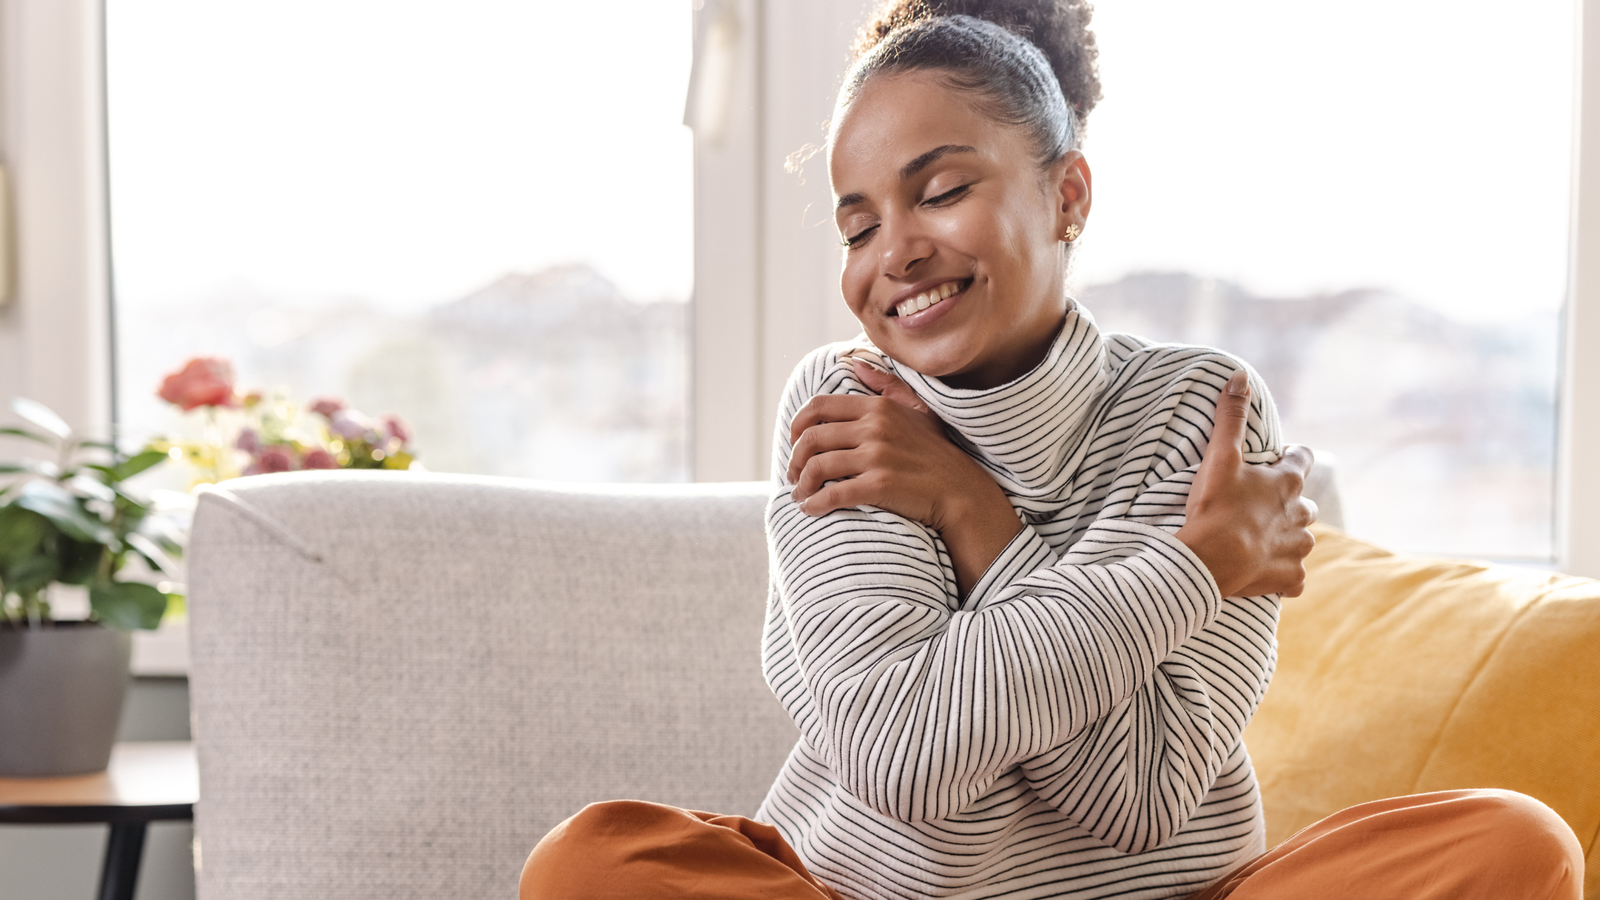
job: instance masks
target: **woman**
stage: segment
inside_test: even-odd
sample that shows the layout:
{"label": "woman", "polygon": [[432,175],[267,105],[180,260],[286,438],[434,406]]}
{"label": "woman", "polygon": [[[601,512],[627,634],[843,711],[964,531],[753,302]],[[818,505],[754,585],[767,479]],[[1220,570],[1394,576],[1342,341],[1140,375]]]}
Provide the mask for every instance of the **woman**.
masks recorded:
{"label": "woman", "polygon": [[794,372],[780,414],[769,528],[775,579],[763,649],[766,678],[803,735],[754,821],[629,802],[593,805],[541,841],[523,874],[524,897],[1297,897],[1315,894],[1410,897],[1577,897],[1582,859],[1570,830],[1537,801],[1504,792],[1459,792],[1384,802],[1343,812],[1267,854],[1259,798],[1242,732],[1271,678],[1279,594],[1298,594],[1315,510],[1297,494],[1310,454],[1283,447],[1267,392],[1244,364],[1220,352],[1105,334],[1063,291],[1069,256],[1091,210],[1091,173],[1078,147],[1082,119],[1099,96],[1087,7],[1079,2],[891,2],[872,25],[842,89],[830,137],[829,164],[844,255],[842,294],[864,328],[862,340],[815,351]]}

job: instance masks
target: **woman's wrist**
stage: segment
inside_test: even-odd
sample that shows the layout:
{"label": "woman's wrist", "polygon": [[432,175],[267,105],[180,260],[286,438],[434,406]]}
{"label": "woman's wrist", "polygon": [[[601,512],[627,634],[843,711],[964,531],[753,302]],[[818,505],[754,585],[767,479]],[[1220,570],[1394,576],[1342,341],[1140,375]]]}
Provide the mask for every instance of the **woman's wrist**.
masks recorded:
{"label": "woman's wrist", "polygon": [[1240,571],[1248,566],[1249,554],[1237,546],[1236,536],[1227,532],[1209,531],[1196,525],[1192,522],[1187,522],[1173,536],[1187,546],[1207,569],[1223,596],[1233,596],[1243,585]]}
{"label": "woman's wrist", "polygon": [[993,563],[1022,529],[1023,525],[1003,491],[981,471],[979,475],[988,486],[952,494],[945,505],[940,523],[936,528],[950,554],[962,597],[966,596]]}

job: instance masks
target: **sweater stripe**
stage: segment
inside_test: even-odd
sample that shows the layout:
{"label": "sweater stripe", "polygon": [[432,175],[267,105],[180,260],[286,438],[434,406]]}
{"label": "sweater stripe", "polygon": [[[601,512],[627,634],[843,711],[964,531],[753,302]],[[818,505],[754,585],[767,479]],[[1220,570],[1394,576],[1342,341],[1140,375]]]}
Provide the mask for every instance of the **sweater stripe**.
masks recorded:
{"label": "sweater stripe", "polygon": [[[1176,538],[1190,484],[1211,430],[1220,391],[1241,362],[1213,349],[1152,344],[1120,334],[1103,338],[1086,312],[1074,309],[1043,363],[1014,382],[989,391],[960,390],[889,363],[1003,488],[1025,526],[965,598],[960,597],[948,552],[936,532],[883,510],[864,506],[813,518],[800,512],[786,480],[789,423],[812,396],[866,393],[844,356],[874,349],[862,341],[821,348],[799,364],[786,391],[775,433],[774,492],[766,515],[774,579],[762,649],[766,679],[802,734],[757,817],[775,824],[815,874],[851,898],[1168,898],[1193,892],[1264,848],[1258,792],[1241,733],[1265,691],[1274,663],[1277,597],[1221,598],[1205,566]],[[1246,460],[1269,461],[1280,451],[1277,420],[1264,387],[1252,371],[1253,402],[1247,428]]]}

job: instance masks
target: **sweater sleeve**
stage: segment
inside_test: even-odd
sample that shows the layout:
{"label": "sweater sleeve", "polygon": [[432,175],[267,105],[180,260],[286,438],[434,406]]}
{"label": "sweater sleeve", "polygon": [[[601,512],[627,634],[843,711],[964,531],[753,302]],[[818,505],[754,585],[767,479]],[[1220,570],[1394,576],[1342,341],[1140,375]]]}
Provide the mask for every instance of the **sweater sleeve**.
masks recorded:
{"label": "sweater sleeve", "polygon": [[1072,746],[1150,686],[1159,666],[1215,619],[1223,602],[1209,574],[1191,552],[1159,526],[1112,518],[1096,523],[1075,545],[1072,559],[1057,561],[1033,527],[1025,527],[985,576],[984,594],[961,604],[941,541],[929,529],[882,510],[861,507],[812,518],[800,512],[781,476],[788,464],[788,423],[811,394],[843,389],[820,378],[791,388],[781,416],[775,457],[779,481],[767,513],[776,593],[777,639],[767,641],[769,680],[845,790],[875,812],[902,821],[936,821],[968,808],[1000,776],[1055,749]]}
{"label": "sweater sleeve", "polygon": [[815,519],[802,514],[783,489],[774,498],[768,514],[779,596],[814,721],[801,723],[845,789],[876,812],[904,822],[943,819],[968,807],[1001,773],[1085,733],[1148,683],[1159,664],[1215,618],[1221,599],[1203,565],[1160,529],[1116,520],[1096,527],[1091,537],[1102,558],[1092,565],[1056,565],[1036,576],[1041,588],[980,610],[955,609],[934,542],[894,514],[868,509],[839,511]]}
{"label": "sweater sleeve", "polygon": [[[1274,669],[1278,596],[1224,598],[1214,619],[1171,652],[1157,666],[1151,679],[1078,736],[1021,764],[1022,771],[1038,795],[1104,843],[1128,854],[1159,848],[1185,826],[1241,740],[1244,729],[1264,695]],[[1168,448],[1151,471],[1171,473],[1160,481],[1125,493],[1102,509],[1102,521],[1141,522],[1158,531],[1175,530],[1182,524],[1188,492],[1214,421],[1215,403],[1233,361],[1210,356],[1170,381],[1138,431],[1149,445]],[[1264,383],[1251,371],[1253,403],[1246,438],[1246,458],[1259,462],[1275,459],[1281,450],[1276,415]],[[1010,582],[996,600],[1054,590],[1051,571],[1045,568]],[[1073,546],[1058,566],[1094,564],[1102,551],[1085,541]]]}

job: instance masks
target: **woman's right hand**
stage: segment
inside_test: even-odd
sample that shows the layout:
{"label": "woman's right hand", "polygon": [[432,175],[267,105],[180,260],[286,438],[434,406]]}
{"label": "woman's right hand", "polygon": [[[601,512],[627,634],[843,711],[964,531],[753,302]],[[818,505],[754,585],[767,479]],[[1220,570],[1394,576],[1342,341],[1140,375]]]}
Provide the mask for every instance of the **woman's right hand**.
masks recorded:
{"label": "woman's right hand", "polygon": [[1213,431],[1187,498],[1185,523],[1175,535],[1207,565],[1223,596],[1254,596],[1276,593],[1291,597],[1301,594],[1305,579],[1304,560],[1316,542],[1307,527],[1316,520],[1316,504],[1300,495],[1314,458],[1306,447],[1292,446],[1272,465],[1251,465],[1244,462],[1243,451],[1249,403],[1249,388],[1245,372],[1235,372],[1219,397]]}

